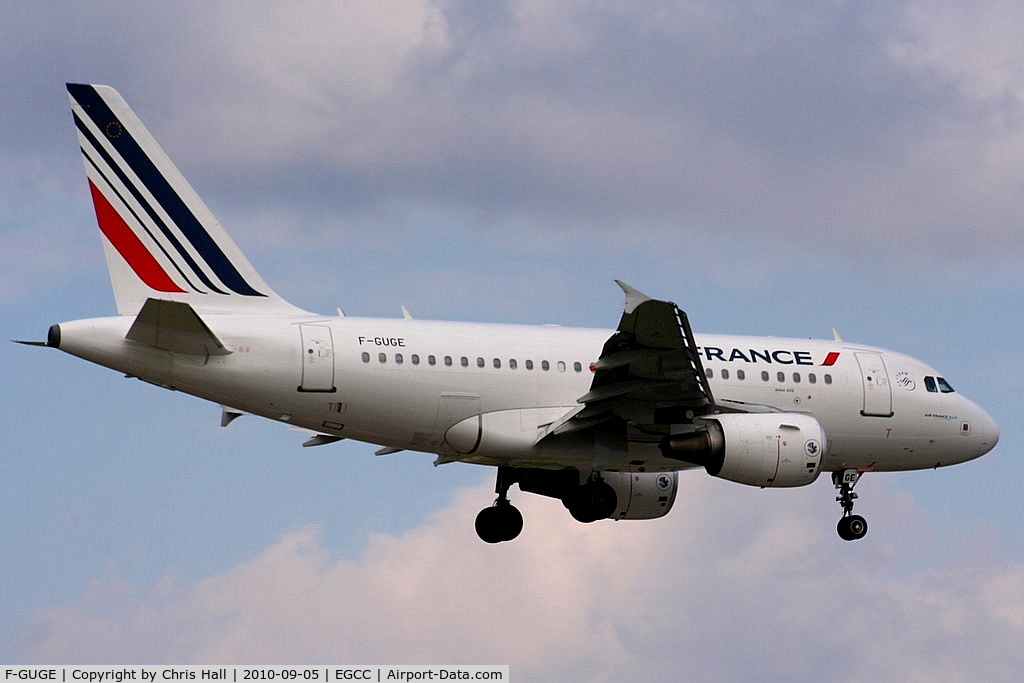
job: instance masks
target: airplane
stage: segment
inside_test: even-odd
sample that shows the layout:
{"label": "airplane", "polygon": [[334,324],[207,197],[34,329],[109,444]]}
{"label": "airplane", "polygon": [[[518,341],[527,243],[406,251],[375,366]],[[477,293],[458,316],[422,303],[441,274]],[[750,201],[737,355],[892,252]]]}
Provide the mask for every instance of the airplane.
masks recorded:
{"label": "airplane", "polygon": [[157,386],[184,392],[221,405],[221,426],[244,414],[262,416],[311,433],[304,447],[350,439],[377,445],[380,455],[406,450],[435,454],[435,465],[458,462],[495,466],[497,498],[474,520],[478,536],[489,544],[513,540],[522,532],[523,516],[509,500],[509,488],[559,499],[579,522],[660,518],[670,511],[680,485],[678,472],[702,468],[711,476],[759,488],[806,486],[829,471],[843,512],[836,529],[843,540],[861,539],[868,531],[864,517],[853,514],[856,485],[863,473],[938,468],[981,457],[995,447],[1000,434],[996,422],[930,366],[902,353],[834,338],[826,340],[694,334],[686,314],[671,301],[652,298],[620,281],[625,306],[616,330],[415,320],[403,307],[401,320],[320,315],[289,304],[269,287],[121,96],[109,85],[67,84],[67,88],[119,315],[53,324],[45,342],[21,342],[57,349]]}

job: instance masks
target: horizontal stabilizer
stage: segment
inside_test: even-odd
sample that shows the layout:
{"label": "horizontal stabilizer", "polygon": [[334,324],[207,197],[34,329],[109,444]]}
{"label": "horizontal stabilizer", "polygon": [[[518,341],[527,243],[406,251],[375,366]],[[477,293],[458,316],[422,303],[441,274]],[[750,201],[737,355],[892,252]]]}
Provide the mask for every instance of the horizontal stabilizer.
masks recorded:
{"label": "horizontal stabilizer", "polygon": [[192,355],[226,355],[231,353],[210,330],[190,305],[184,302],[169,301],[150,298],[146,301],[125,337],[133,341],[176,353]]}

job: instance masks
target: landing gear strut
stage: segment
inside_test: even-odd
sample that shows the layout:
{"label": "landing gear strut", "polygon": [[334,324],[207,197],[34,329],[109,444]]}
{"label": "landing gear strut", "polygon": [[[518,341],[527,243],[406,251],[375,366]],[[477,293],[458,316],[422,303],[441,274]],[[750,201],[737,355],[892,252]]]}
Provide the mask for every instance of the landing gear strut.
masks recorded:
{"label": "landing gear strut", "polygon": [[507,496],[508,490],[515,480],[511,473],[510,468],[499,467],[496,480],[496,491],[498,497],[493,505],[480,511],[476,518],[475,527],[478,535],[484,542],[495,543],[512,540],[519,535],[523,527],[523,517],[519,510],[510,503]]}
{"label": "landing gear strut", "polygon": [[861,515],[853,515],[854,500],[858,497],[853,490],[862,473],[854,469],[847,469],[832,473],[833,484],[840,493],[836,498],[843,508],[843,516],[837,524],[837,530],[840,537],[844,540],[850,541],[862,538],[867,533],[867,522]]}

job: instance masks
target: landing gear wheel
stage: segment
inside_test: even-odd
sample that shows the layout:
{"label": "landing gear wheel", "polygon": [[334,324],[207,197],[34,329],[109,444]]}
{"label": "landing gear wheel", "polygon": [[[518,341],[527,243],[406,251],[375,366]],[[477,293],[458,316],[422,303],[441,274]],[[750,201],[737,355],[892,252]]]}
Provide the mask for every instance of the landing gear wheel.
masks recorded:
{"label": "landing gear wheel", "polygon": [[498,467],[495,490],[498,497],[493,505],[480,511],[475,519],[475,528],[478,535],[482,540],[488,543],[496,543],[513,540],[521,533],[523,526],[523,517],[519,510],[510,503],[507,496],[509,488],[516,480],[515,473],[511,468],[503,467]]}
{"label": "landing gear wheel", "polygon": [[849,469],[833,473],[832,478],[834,485],[839,492],[836,499],[843,508],[844,514],[837,524],[837,532],[842,539],[848,541],[857,540],[864,537],[867,532],[867,522],[862,516],[852,514],[854,503],[858,496],[853,490],[862,473],[854,469]]}
{"label": "landing gear wheel", "polygon": [[614,513],[617,506],[617,496],[613,488],[605,482],[600,480],[595,480],[581,486],[566,497],[562,502],[575,519],[583,523],[589,523],[609,517]]}
{"label": "landing gear wheel", "polygon": [[523,517],[519,510],[506,500],[499,500],[494,506],[482,509],[476,518],[475,526],[478,536],[487,543],[496,543],[513,540],[521,533],[523,526]]}
{"label": "landing gear wheel", "polygon": [[837,525],[837,530],[840,537],[844,540],[851,541],[863,538],[867,531],[867,524],[865,519],[859,515],[850,515],[842,517]]}

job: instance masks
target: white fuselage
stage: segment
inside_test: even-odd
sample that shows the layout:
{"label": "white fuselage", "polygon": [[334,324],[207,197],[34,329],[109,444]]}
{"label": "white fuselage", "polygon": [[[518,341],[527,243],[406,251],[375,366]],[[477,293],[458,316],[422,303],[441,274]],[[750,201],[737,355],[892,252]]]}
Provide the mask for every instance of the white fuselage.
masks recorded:
{"label": "white fuselage", "polygon": [[[580,406],[577,400],[591,389],[591,368],[613,331],[581,328],[338,317],[296,319],[285,315],[204,315],[204,321],[231,354],[203,356],[172,353],[124,339],[134,319],[126,316],[61,323],[61,350],[151,382],[318,433],[440,455],[438,460],[551,468],[591,466],[594,452],[567,439],[561,446],[532,446],[549,425]],[[814,416],[823,426],[829,442],[821,469],[908,470],[948,465],[975,458],[990,450],[999,436],[995,423],[985,412],[962,395],[936,388],[937,372],[920,361],[891,351],[839,341],[697,334],[696,339],[716,402]],[[637,442],[601,467],[610,470],[651,471],[682,469],[687,464],[662,457],[656,443]],[[479,438],[489,423],[509,439]]]}

